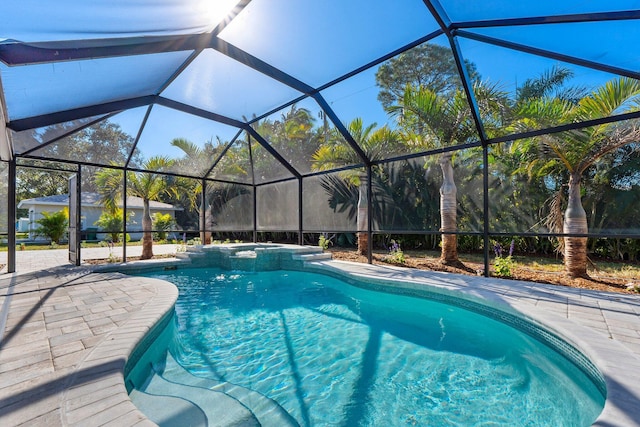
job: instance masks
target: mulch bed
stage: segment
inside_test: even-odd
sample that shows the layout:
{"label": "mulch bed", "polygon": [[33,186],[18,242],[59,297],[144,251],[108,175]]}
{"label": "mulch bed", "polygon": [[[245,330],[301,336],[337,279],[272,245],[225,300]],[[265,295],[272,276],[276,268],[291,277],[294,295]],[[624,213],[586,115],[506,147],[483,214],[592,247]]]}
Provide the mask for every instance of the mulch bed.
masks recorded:
{"label": "mulch bed", "polygon": [[[593,290],[624,293],[634,293],[625,287],[631,280],[597,276],[595,272],[590,278],[571,278],[562,273],[544,272],[516,266],[512,271],[511,279]],[[467,262],[456,265],[444,265],[437,259],[415,256],[411,256],[410,252],[405,252],[405,263],[402,267],[414,268],[423,270],[438,271],[470,275],[482,274],[484,267],[482,263]],[[347,250],[340,248],[329,248],[328,252],[332,253],[333,259],[340,260],[367,263],[367,257],[357,254],[355,250]],[[387,253],[373,251],[373,264],[386,265],[397,265],[383,261]]]}
{"label": "mulch bed", "polygon": [[[626,288],[630,280],[611,277],[602,277],[595,274],[588,278],[571,278],[561,273],[537,271],[523,267],[514,266],[511,279],[593,290],[624,293],[634,293]],[[405,263],[402,267],[414,268],[423,270],[438,271],[470,275],[480,275],[485,265],[475,262],[466,262],[455,265],[444,265],[437,259],[420,256],[412,256],[409,250],[405,255]],[[333,259],[356,262],[367,263],[367,257],[356,253],[355,249],[333,248],[326,250],[332,254]],[[380,265],[398,265],[385,262],[386,252],[373,252],[373,263]],[[109,263],[108,259],[84,260],[85,264],[96,265]],[[167,255],[154,255],[154,259],[175,257],[168,253]],[[140,260],[140,257],[127,257],[127,262]]]}

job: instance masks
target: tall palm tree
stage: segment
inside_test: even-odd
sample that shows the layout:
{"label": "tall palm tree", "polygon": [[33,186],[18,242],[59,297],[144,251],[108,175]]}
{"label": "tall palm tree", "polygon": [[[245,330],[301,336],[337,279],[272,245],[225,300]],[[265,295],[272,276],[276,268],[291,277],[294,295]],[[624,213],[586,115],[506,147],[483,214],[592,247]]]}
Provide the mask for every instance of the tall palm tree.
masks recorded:
{"label": "tall palm tree", "polygon": [[[181,194],[185,196],[187,204],[198,212],[201,240],[205,244],[211,243],[211,228],[214,224],[214,217],[222,212],[228,202],[232,199],[249,193],[246,186],[225,183],[213,182],[207,185],[204,200],[201,196],[202,192],[202,186],[199,181],[183,179],[176,179]],[[186,156],[176,161],[179,167],[189,167],[196,164],[196,169],[190,169],[202,173],[208,170],[226,144],[218,138],[218,144],[214,146],[211,142],[207,142],[202,149],[194,143],[183,138],[177,138],[171,141],[171,145],[181,149]],[[238,163],[232,162],[227,162],[217,166],[224,169],[226,165],[233,164],[234,171],[240,167]],[[226,155],[232,155],[233,151],[229,150]],[[205,216],[199,215],[204,211]]]}
{"label": "tall palm tree", "polygon": [[[142,227],[143,231],[143,247],[141,259],[149,259],[153,257],[152,222],[150,212],[150,200],[157,200],[163,194],[170,193],[173,189],[165,175],[149,172],[127,172],[126,176],[127,182],[127,196],[140,197],[143,201]],[[117,207],[117,201],[123,199],[122,172],[116,169],[105,169],[96,174],[95,181],[104,205],[109,209],[114,211]],[[162,156],[154,156],[144,162],[141,168],[152,171],[167,171],[173,163],[169,158]]]}
{"label": "tall palm tree", "polygon": [[[465,142],[477,135],[467,98],[461,90],[457,90],[452,94],[445,95],[434,91],[428,87],[407,85],[403,96],[394,104],[386,108],[388,113],[398,118],[400,125],[416,138],[421,139],[424,149],[444,148]],[[441,262],[445,264],[458,263],[457,242],[457,219],[457,189],[454,178],[453,161],[453,151],[441,154],[438,159],[443,181],[440,190],[440,208],[442,237],[441,248]],[[479,82],[474,85],[474,91],[483,111],[491,113],[492,120],[485,121],[498,127],[500,114],[492,114],[506,109],[506,96],[497,87]]]}
{"label": "tall palm tree", "polygon": [[[584,173],[604,156],[626,145],[640,140],[640,125],[636,120],[603,124],[562,133],[545,135],[537,139],[543,146],[544,157],[537,155],[530,170],[547,173],[554,166],[564,169],[568,175],[568,192],[567,205],[561,222],[563,232],[569,234],[588,234],[588,227],[586,213],[583,207],[581,197],[581,185]],[[555,98],[536,99],[520,108],[521,121],[526,127],[555,124],[559,122],[581,122],[636,110],[640,101],[640,81],[628,78],[620,78],[608,82],[576,102],[572,102]],[[564,237],[565,272],[572,277],[583,277],[587,275],[587,237]]]}
{"label": "tall palm tree", "polygon": [[[371,160],[380,159],[385,154],[397,147],[401,142],[398,133],[385,126],[377,129],[375,123],[365,126],[361,118],[354,118],[347,127],[349,132],[365,154]],[[343,143],[339,143],[340,139],[334,134],[327,142],[319,147],[312,157],[312,170],[325,171],[351,165],[363,163],[356,152]],[[349,187],[358,187],[357,213],[358,245],[358,253],[366,256],[368,249],[368,234],[362,231],[367,229],[369,212],[367,199],[368,191],[366,178],[361,170],[355,169],[341,173],[341,177]],[[335,181],[325,179],[322,185],[326,188],[335,188]]]}
{"label": "tall palm tree", "polygon": [[[176,161],[180,168],[185,168],[197,174],[203,174],[210,168],[218,152],[217,148],[222,146],[221,140],[216,148],[209,142],[202,148],[196,144],[184,138],[175,138],[169,144],[180,149],[185,153],[184,157]],[[211,240],[211,232],[208,227],[212,221],[211,211],[207,207],[200,196],[202,192],[202,185],[194,180],[188,182],[184,182],[186,191],[180,193],[186,197],[186,203],[197,211],[199,220],[200,237],[203,244],[208,244]],[[201,212],[205,213],[204,218]]]}

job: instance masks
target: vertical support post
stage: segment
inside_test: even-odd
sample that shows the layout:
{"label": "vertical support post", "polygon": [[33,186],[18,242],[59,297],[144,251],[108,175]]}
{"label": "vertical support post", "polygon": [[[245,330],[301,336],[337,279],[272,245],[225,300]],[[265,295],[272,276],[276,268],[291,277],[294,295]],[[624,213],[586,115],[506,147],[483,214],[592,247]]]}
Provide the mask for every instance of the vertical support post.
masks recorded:
{"label": "vertical support post", "polygon": [[298,187],[298,207],[299,213],[298,217],[299,225],[299,229],[298,244],[302,246],[304,242],[303,239],[303,180],[301,176],[298,180],[299,189]]}
{"label": "vertical support post", "polygon": [[484,225],[483,223],[484,257],[484,276],[489,278],[489,248],[490,244],[489,237],[489,175],[488,167],[489,165],[488,156],[488,146],[483,143],[483,219]]}
{"label": "vertical support post", "polygon": [[77,245],[77,258],[76,265],[80,266],[82,258],[81,255],[82,219],[82,206],[81,202],[82,198],[82,165],[78,163],[77,178],[77,220],[76,225],[77,235],[76,239]]}
{"label": "vertical support post", "polygon": [[206,216],[207,205],[206,202],[206,181],[203,177],[201,184],[201,199],[200,204],[201,206],[199,223],[200,221],[200,236],[201,244],[206,244],[207,229]]}
{"label": "vertical support post", "polygon": [[7,216],[8,234],[7,273],[13,273],[16,271],[16,230],[15,226],[16,222],[16,160],[14,156],[9,162],[8,173]]}
{"label": "vertical support post", "polygon": [[253,190],[253,243],[257,243],[257,187],[255,184],[252,186]]}
{"label": "vertical support post", "polygon": [[81,185],[81,165],[79,165],[74,177],[70,179],[69,184],[69,256],[70,260],[74,265],[79,266],[81,265]]}
{"label": "vertical support post", "polygon": [[248,131],[247,133],[248,147],[249,157],[251,168],[251,181],[253,193],[253,243],[257,243],[257,187],[255,181],[255,172],[253,156],[252,148],[251,143],[251,135]]}
{"label": "vertical support post", "polygon": [[372,189],[372,168],[370,164],[367,167],[367,228],[368,242],[367,255],[368,263],[372,265],[373,238],[372,240],[373,216]]}
{"label": "vertical support post", "polygon": [[123,170],[123,189],[122,193],[123,201],[123,232],[122,245],[123,243],[122,250],[122,259],[123,263],[127,263],[127,243],[126,239],[127,233],[127,172],[126,167]]}

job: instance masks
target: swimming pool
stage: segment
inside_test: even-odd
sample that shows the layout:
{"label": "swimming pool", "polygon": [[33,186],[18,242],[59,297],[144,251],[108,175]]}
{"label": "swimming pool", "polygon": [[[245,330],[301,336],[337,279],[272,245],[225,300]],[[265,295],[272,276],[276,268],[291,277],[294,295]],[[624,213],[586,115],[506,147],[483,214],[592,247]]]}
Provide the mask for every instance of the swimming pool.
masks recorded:
{"label": "swimming pool", "polygon": [[355,287],[329,276],[291,271],[251,273],[233,272],[211,268],[202,268],[144,274],[173,282],[179,287],[180,295],[176,307],[176,336],[169,346],[172,356],[192,375],[254,391],[274,401],[301,425],[403,425],[590,425],[603,408],[603,394],[583,371],[536,339],[496,320],[459,307],[412,296],[393,295]]}

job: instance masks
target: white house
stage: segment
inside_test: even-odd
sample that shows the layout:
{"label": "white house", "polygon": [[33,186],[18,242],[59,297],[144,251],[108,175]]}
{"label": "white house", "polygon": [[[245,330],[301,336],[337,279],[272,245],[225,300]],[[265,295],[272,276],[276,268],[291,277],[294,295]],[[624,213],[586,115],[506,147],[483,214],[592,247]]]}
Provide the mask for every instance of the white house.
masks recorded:
{"label": "white house", "polygon": [[[69,206],[69,194],[64,194],[21,200],[17,207],[29,210],[29,217],[28,230],[30,239],[36,239],[35,231],[38,227],[36,221],[43,217],[42,212],[57,212]],[[104,207],[100,200],[100,195],[96,193],[82,193],[81,200],[81,212],[82,230],[91,234],[97,234],[96,238],[101,241],[106,237],[106,233],[100,233],[99,228],[95,225],[103,211]],[[128,196],[127,201],[127,212],[134,212],[127,224],[127,232],[134,241],[142,238],[142,224],[143,198]],[[164,214],[168,213],[175,218],[175,212],[183,209],[168,204],[150,200],[151,215],[157,212]],[[118,205],[122,209],[122,204]],[[89,236],[88,240],[94,236]]]}

